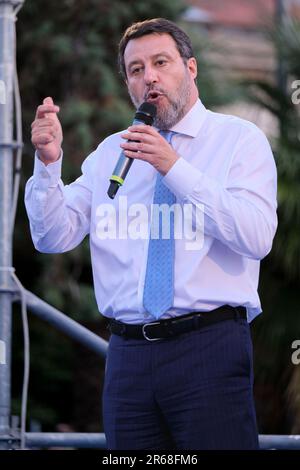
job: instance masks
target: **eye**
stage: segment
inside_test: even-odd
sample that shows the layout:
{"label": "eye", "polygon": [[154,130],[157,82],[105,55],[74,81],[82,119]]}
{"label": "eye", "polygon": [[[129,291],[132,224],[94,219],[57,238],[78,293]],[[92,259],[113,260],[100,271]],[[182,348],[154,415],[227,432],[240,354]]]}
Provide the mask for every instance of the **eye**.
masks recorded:
{"label": "eye", "polygon": [[131,69],[131,75],[136,75],[140,73],[142,69],[142,67],[133,67],[135,68]]}
{"label": "eye", "polygon": [[167,60],[163,59],[159,59],[159,61],[158,59],[156,63],[158,66],[162,66],[166,64],[167,62]]}

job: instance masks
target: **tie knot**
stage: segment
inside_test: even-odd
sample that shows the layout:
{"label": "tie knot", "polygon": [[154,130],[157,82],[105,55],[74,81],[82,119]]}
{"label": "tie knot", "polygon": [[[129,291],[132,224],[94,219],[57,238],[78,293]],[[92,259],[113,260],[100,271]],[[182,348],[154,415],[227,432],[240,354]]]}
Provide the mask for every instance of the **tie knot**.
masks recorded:
{"label": "tie knot", "polygon": [[165,138],[168,143],[171,143],[171,140],[174,134],[174,132],[173,131],[165,130],[160,130],[159,133]]}

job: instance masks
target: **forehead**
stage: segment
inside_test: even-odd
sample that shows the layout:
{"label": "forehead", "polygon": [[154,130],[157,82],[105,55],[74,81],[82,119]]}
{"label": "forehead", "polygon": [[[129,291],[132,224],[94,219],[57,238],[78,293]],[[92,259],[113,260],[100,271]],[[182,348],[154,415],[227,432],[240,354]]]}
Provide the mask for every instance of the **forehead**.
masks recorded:
{"label": "forehead", "polygon": [[147,59],[165,52],[175,57],[180,55],[175,41],[169,34],[165,33],[152,33],[141,37],[130,40],[125,48],[124,57],[126,67],[131,61],[142,60],[147,60]]}

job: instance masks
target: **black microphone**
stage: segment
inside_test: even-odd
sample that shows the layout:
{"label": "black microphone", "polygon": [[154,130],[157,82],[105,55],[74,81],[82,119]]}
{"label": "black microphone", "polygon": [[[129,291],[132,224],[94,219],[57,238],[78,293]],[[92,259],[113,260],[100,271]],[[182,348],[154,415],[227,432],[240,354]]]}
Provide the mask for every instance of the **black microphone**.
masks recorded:
{"label": "black microphone", "polygon": [[[107,194],[112,200],[115,196],[120,186],[123,185],[126,176],[132,164],[134,159],[126,156],[122,150],[119,158],[112,175],[110,178],[111,182]],[[133,122],[133,125],[137,125],[142,124],[152,125],[157,111],[156,106],[147,102],[143,102],[140,106],[136,112]]]}

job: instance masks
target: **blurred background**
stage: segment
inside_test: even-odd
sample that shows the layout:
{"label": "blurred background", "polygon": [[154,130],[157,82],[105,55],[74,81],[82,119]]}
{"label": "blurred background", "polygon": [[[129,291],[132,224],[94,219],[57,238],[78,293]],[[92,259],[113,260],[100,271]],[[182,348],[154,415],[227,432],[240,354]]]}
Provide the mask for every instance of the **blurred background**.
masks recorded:
{"label": "blurred background", "polygon": [[[61,108],[60,117],[64,131],[63,147],[65,154],[63,177],[65,183],[70,182],[80,174],[80,166],[86,156],[109,134],[127,127],[132,119],[133,109],[117,70],[117,46],[123,32],[132,22],[161,16],[177,22],[192,38],[199,65],[198,83],[201,98],[206,107],[242,117],[254,122],[266,133],[272,145],[278,168],[279,225],[272,252],[262,263],[259,289],[264,313],[252,323],[255,358],[255,397],[260,434],[300,434],[300,367],[291,362],[292,342],[300,338],[300,309],[298,305],[300,281],[300,132],[299,109],[295,81],[300,78],[300,0],[292,0],[118,0],[26,0],[17,20],[17,59],[23,114],[24,147],[21,189],[14,236],[14,267],[25,287],[101,336],[107,338],[106,322],[97,310],[93,291],[88,239],[77,249],[64,255],[46,255],[37,253],[32,246],[23,200],[25,183],[33,170],[33,149],[30,142],[30,127],[37,105],[47,96],[52,96]],[[101,399],[104,363],[99,357],[80,346],[29,313],[31,348],[31,364],[28,411],[28,430],[102,432]],[[23,367],[23,345],[20,309],[14,305],[12,390],[14,415],[20,414]]]}

